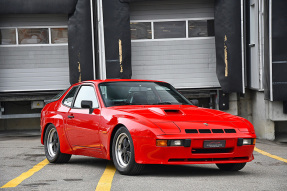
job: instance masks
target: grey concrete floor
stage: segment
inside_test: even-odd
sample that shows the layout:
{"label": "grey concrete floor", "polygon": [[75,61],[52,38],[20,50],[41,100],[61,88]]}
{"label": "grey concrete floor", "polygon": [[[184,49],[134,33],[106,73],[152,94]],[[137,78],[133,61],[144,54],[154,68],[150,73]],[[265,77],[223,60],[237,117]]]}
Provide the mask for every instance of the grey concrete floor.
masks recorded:
{"label": "grey concrete floor", "polygon": [[[178,166],[156,165],[149,165],[140,176],[124,176],[116,172],[112,183],[112,191],[120,190],[154,191],[193,190],[277,190],[283,191],[287,190],[287,163],[266,156],[254,151],[255,160],[247,164],[243,170],[238,172],[221,172],[214,164],[204,165],[184,165]],[[25,180],[15,188],[6,188],[1,190],[95,190],[100,179],[105,169],[107,162],[106,160],[80,156],[73,156],[68,164],[49,164],[29,178]],[[38,134],[22,135],[13,136],[13,134],[8,135],[1,133],[0,138],[0,187],[30,169],[37,164],[45,159],[43,147],[40,143],[40,138]],[[278,144],[270,141],[258,140],[256,147],[277,156],[287,159],[287,144]]]}

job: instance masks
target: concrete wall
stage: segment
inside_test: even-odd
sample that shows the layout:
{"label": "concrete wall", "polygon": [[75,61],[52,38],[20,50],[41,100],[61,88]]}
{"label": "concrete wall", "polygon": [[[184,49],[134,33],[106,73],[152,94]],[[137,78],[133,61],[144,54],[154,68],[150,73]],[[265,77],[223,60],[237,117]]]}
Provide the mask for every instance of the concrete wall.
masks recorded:
{"label": "concrete wall", "polygon": [[251,91],[252,101],[252,121],[258,138],[261,138],[270,140],[274,140],[275,138],[275,125],[274,121],[270,120],[269,113],[269,109],[270,109],[269,105],[269,101],[265,100],[264,97],[264,92],[253,91],[252,93]]}
{"label": "concrete wall", "polygon": [[233,93],[229,94],[229,110],[228,110],[223,111],[231,114],[234,115],[239,115],[239,110],[238,106],[239,102],[239,99],[236,93]]}
{"label": "concrete wall", "polygon": [[[236,94],[230,94],[229,110],[225,111],[226,112],[243,117],[249,120],[254,126],[256,133],[257,137],[262,139],[273,140],[275,139],[275,121],[279,119],[287,121],[287,115],[283,114],[282,103],[272,102],[265,100],[264,96],[264,92],[261,92],[247,89],[246,94],[242,97],[240,97]],[[281,129],[282,131],[282,126]]]}

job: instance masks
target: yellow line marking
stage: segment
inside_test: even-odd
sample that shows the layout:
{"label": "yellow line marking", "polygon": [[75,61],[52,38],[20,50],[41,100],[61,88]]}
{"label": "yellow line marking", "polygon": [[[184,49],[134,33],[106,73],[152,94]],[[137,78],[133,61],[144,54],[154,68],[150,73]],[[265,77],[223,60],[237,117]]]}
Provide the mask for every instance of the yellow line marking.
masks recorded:
{"label": "yellow line marking", "polygon": [[287,163],[287,159],[282,158],[278,156],[274,155],[271,154],[259,149],[255,147],[254,150],[259,153],[263,155],[267,156],[280,161]]}
{"label": "yellow line marking", "polygon": [[116,169],[115,168],[111,162],[110,161],[107,165],[105,170],[101,178],[100,179],[96,188],[96,191],[110,191],[112,184],[113,178],[116,171]]}
{"label": "yellow line marking", "polygon": [[32,168],[26,172],[22,173],[21,175],[14,179],[10,181],[1,187],[2,188],[7,188],[14,187],[18,186],[21,182],[30,177],[35,173],[42,169],[42,168],[48,164],[49,164],[49,161],[46,159],[36,165]]}

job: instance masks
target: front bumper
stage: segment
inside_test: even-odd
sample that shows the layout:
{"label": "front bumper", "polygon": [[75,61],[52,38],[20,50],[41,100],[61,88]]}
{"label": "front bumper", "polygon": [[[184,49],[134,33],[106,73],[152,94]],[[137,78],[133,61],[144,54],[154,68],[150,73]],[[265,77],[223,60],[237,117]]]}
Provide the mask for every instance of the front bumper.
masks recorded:
{"label": "front bumper", "polygon": [[[221,137],[205,136],[193,138],[185,136],[164,136],[159,136],[157,139],[191,139],[191,147],[175,146],[160,147],[156,146],[156,139],[148,138],[144,137],[134,137],[133,140],[134,141],[135,157],[136,162],[142,164],[198,164],[221,163],[240,163],[249,162],[254,159],[253,155],[254,145],[249,145],[237,146],[238,138],[240,137]],[[225,140],[226,142],[225,148],[209,149],[203,148],[203,144],[205,140]],[[242,138],[255,138],[255,134],[254,136],[247,135],[249,136],[241,137]]]}

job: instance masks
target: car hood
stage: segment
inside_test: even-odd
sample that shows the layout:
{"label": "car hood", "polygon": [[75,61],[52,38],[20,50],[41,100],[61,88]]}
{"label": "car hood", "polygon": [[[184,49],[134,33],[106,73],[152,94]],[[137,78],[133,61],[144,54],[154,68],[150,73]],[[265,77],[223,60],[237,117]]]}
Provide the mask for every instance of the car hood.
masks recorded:
{"label": "car hood", "polygon": [[216,110],[203,108],[198,107],[189,105],[169,105],[167,106],[127,106],[115,107],[115,109],[121,111],[126,112],[132,114],[136,114],[146,118],[153,122],[164,122],[171,121],[175,122],[180,121],[203,122],[209,122],[238,121],[238,117],[227,113]]}
{"label": "car hood", "polygon": [[177,133],[185,131],[187,129],[240,129],[240,131],[249,131],[251,127],[250,127],[239,117],[223,112],[217,110],[202,108],[194,106],[188,105],[169,105],[167,106],[126,106],[116,107],[116,111],[117,110],[127,113],[141,116],[157,125],[163,132],[168,133]]}

